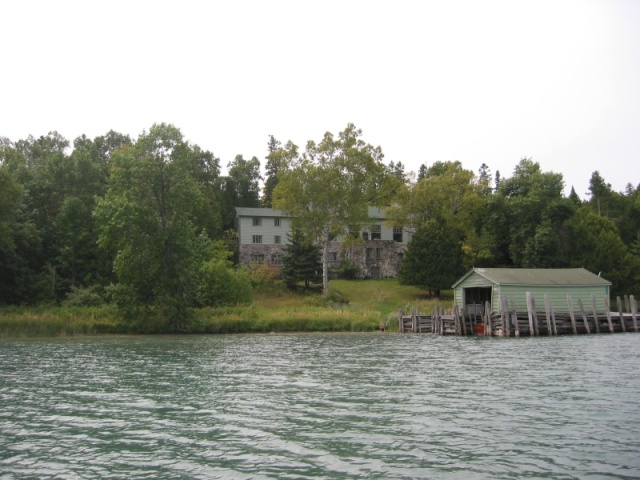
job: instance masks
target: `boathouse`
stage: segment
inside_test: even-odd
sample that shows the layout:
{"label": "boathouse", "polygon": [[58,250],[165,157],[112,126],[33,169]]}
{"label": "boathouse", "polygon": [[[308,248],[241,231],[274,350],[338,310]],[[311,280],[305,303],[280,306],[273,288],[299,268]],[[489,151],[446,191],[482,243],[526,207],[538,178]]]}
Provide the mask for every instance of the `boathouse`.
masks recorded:
{"label": "boathouse", "polygon": [[527,291],[538,298],[543,298],[546,294],[557,312],[569,312],[568,293],[575,303],[579,300],[591,306],[593,294],[596,300],[598,313],[607,311],[604,298],[609,299],[611,282],[583,268],[561,269],[480,268],[472,268],[452,286],[454,293],[454,304],[461,309],[483,315],[486,302],[490,303],[492,312],[500,312],[500,296],[513,300],[517,312],[527,312]]}

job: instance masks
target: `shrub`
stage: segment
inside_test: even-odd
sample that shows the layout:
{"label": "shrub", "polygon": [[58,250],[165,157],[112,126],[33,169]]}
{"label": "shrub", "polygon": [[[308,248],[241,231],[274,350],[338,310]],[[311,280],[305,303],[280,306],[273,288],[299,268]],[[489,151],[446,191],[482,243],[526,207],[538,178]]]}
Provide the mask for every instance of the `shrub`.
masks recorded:
{"label": "shrub", "polygon": [[276,265],[263,262],[253,262],[250,267],[250,274],[251,284],[255,287],[261,288],[262,287],[270,287],[275,286],[281,283],[280,278],[281,275],[280,270]]}
{"label": "shrub", "polygon": [[250,274],[246,268],[242,268],[234,269],[227,266],[226,262],[218,260],[212,260],[205,263],[202,269],[200,284],[198,288],[197,297],[198,303],[202,306],[219,306],[243,304],[250,303],[252,299]]}
{"label": "shrub", "polygon": [[64,306],[99,306],[105,303],[102,293],[103,288],[98,285],[94,285],[85,288],[71,287],[71,291],[67,295],[64,302]]}
{"label": "shrub", "polygon": [[360,278],[361,274],[361,270],[358,266],[347,259],[343,259],[340,264],[340,266],[337,271],[339,276],[344,279],[351,280],[355,279]]}

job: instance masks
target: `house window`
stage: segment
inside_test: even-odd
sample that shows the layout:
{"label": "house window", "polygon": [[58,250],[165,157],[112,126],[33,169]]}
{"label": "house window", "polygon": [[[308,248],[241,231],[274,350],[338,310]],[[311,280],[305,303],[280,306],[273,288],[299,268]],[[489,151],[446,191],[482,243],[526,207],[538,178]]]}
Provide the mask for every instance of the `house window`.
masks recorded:
{"label": "house window", "polygon": [[276,227],[280,227],[281,225],[281,219],[280,217],[276,217],[275,219],[274,217],[274,226]]}
{"label": "house window", "polygon": [[280,254],[272,254],[271,259],[271,263],[275,265],[280,266],[282,265],[282,255]]}
{"label": "house window", "polygon": [[371,240],[381,240],[381,226],[379,225],[372,225],[371,228]]}
{"label": "house window", "polygon": [[259,217],[253,217],[253,226],[261,226],[262,222],[260,221],[263,220]]}
{"label": "house window", "polygon": [[253,242],[251,243],[257,244],[261,244],[262,242],[262,235],[253,235]]}
{"label": "house window", "polygon": [[337,252],[329,252],[329,261],[333,261],[333,262],[337,261]]}
{"label": "house window", "polygon": [[274,235],[274,244],[281,244],[281,237],[280,235],[276,235],[275,237]]}
{"label": "house window", "polygon": [[366,251],[366,258],[369,259],[373,259],[374,257],[374,249],[372,248],[367,248]]}
{"label": "house window", "polygon": [[370,240],[369,239],[369,235],[368,232],[362,232],[362,239],[366,241]]}
{"label": "house window", "polygon": [[376,248],[376,259],[382,259],[382,248]]}
{"label": "house window", "polygon": [[394,227],[393,230],[393,238],[395,242],[402,243],[403,239],[403,229],[400,227]]}
{"label": "house window", "polygon": [[264,254],[252,254],[251,257],[251,262],[254,263],[259,263],[264,262]]}

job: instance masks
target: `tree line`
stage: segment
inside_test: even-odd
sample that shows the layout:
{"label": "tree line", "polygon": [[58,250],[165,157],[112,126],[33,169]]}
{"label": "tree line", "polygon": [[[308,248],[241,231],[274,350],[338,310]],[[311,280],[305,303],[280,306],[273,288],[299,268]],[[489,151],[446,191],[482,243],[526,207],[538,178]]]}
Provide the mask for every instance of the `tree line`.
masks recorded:
{"label": "tree line", "polygon": [[382,150],[363,141],[361,131],[351,124],[336,135],[327,132],[319,142],[309,141],[303,150],[290,141],[283,145],[272,136],[268,137],[263,179],[260,159],[237,156],[227,164],[227,175],[222,174],[218,157],[186,141],[177,127],[158,123],[135,139],[113,131],[93,139],[81,135],[71,143],[57,133],[14,141],[0,137],[0,304],[35,304],[111,302],[132,318],[159,317],[179,331],[192,307],[237,303],[250,296],[250,273],[234,266],[235,233],[234,228],[235,207],[276,207],[291,215],[301,236],[318,244],[324,253],[324,283],[327,288],[326,249],[329,241],[367,223],[367,205],[385,206],[396,225],[410,226],[416,232],[401,267],[401,280],[432,290],[447,288],[469,267],[584,267],[611,280],[617,293],[637,293],[640,282],[640,188],[629,185],[625,192],[615,192],[596,171],[591,176],[588,201],[583,201],[573,192],[565,198],[562,174],[543,171],[532,159],[522,158],[510,176],[493,175],[484,163],[477,172],[465,169],[459,162],[440,162],[422,166],[416,176],[409,175],[401,163],[385,162]]}

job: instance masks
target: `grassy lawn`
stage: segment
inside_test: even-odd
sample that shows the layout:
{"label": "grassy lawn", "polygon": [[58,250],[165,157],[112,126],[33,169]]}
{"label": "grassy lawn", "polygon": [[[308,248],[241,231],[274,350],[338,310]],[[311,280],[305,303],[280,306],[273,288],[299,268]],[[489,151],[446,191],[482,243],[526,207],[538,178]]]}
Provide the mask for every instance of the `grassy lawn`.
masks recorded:
{"label": "grassy lawn", "polygon": [[[311,291],[292,291],[283,286],[274,286],[255,289],[253,304],[243,306],[195,309],[195,320],[191,327],[191,333],[289,332],[299,331],[375,331],[384,323],[389,330],[397,330],[397,313],[400,307],[409,313],[414,307],[429,315],[436,305],[451,309],[451,292],[444,292],[446,298],[439,300],[428,298],[425,291],[410,286],[400,285],[396,279],[379,280],[333,280],[329,283],[332,295],[328,301],[317,287]],[[151,323],[149,327],[132,325],[122,320],[111,307],[51,307],[0,307],[0,338],[73,336],[112,333],[162,333],[162,324]],[[340,302],[339,298],[347,298],[346,302]]]}
{"label": "grassy lawn", "polygon": [[[412,286],[400,285],[397,279],[383,279],[381,280],[331,280],[329,284],[330,290],[338,295],[348,299],[348,305],[343,308],[356,309],[364,309],[378,312],[384,316],[397,313],[399,308],[403,308],[408,311],[415,307],[424,312],[431,312],[437,304],[447,309],[452,308],[452,291],[443,291],[443,298],[439,300],[428,298],[428,292]],[[307,293],[295,293],[283,287],[281,288],[254,291],[254,304],[265,309],[282,309],[304,307],[314,303],[314,299],[319,295],[319,288]]]}
{"label": "grassy lawn", "polygon": [[447,308],[451,308],[452,302],[452,294],[448,291],[443,292],[443,299],[439,300],[428,298],[428,292],[412,286],[400,285],[397,279],[384,279],[382,280],[332,280],[329,285],[330,289],[348,298],[351,306],[365,308],[379,311],[385,315],[397,312],[399,308],[404,308],[406,312],[415,307],[424,312],[431,312],[437,304]]}

